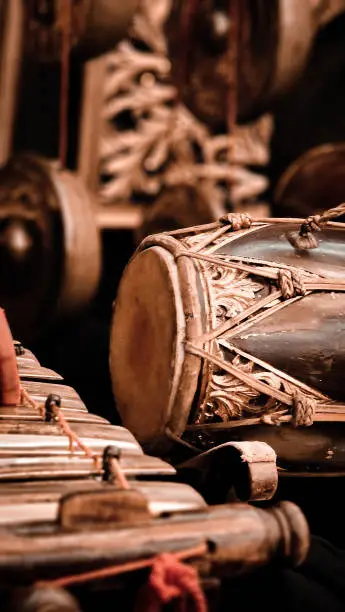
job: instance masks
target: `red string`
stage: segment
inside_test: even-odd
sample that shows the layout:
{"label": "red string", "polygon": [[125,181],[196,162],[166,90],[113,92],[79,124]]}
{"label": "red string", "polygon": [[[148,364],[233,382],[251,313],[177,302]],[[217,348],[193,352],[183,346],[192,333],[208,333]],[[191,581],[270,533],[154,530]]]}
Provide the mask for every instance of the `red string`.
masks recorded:
{"label": "red string", "polygon": [[17,365],[14,344],[12,336],[6,317],[4,310],[0,308],[0,403],[7,405],[18,405],[20,402],[20,382]]}
{"label": "red string", "polygon": [[176,600],[176,609],[180,612],[186,612],[191,609],[195,612],[207,612],[207,603],[203,592],[201,588],[197,571],[192,567],[183,563],[176,558],[176,555],[165,553],[156,557],[152,565],[152,570],[148,581],[139,594],[135,610],[135,612],[160,612],[166,604]]}
{"label": "red string", "polygon": [[[86,583],[97,580],[102,580],[108,578],[115,577],[119,575],[145,569],[154,566],[158,559],[166,556],[171,557],[177,561],[190,558],[203,557],[207,552],[207,547],[204,543],[193,548],[185,549],[173,554],[165,555],[166,554],[147,559],[142,559],[104,568],[93,570],[79,574],[65,576],[51,580],[45,580],[36,582],[36,586],[48,586],[64,588]],[[204,612],[207,608],[197,608],[197,612]],[[196,581],[198,576],[195,571]],[[189,567],[183,565],[183,567],[189,569]],[[199,583],[197,588],[200,589]]]}

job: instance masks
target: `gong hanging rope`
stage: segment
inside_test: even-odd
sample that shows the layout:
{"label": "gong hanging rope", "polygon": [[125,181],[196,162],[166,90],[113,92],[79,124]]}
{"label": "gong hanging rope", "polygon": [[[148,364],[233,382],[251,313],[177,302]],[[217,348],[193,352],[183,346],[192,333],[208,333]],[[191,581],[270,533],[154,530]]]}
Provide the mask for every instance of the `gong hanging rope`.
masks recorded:
{"label": "gong hanging rope", "polygon": [[60,0],[59,9],[59,20],[61,31],[61,68],[60,91],[60,101],[59,152],[59,161],[62,168],[66,166],[68,146],[68,117],[69,95],[70,67],[71,40],[72,34],[72,11],[71,0]]}
{"label": "gong hanging rope", "polygon": [[[240,19],[240,4],[239,0],[229,0],[229,7],[228,11],[230,19],[228,37],[228,52],[230,60],[229,65],[230,71],[230,75],[228,92],[227,115],[227,125],[228,135],[230,136],[233,132],[237,122],[238,108],[238,73],[239,51]],[[231,146],[229,152],[229,163],[232,163],[231,152]]]}

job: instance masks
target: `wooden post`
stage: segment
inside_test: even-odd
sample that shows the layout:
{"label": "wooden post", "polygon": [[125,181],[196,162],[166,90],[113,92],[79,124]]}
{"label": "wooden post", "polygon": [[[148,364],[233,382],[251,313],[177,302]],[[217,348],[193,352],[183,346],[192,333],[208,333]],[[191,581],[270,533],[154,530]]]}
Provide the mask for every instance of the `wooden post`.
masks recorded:
{"label": "wooden post", "polygon": [[0,8],[1,16],[0,51],[0,165],[4,165],[8,159],[11,153],[15,115],[17,91],[21,62],[23,38],[23,25],[24,13],[22,0],[7,0],[2,3]]}
{"label": "wooden post", "polygon": [[83,96],[80,126],[78,161],[78,173],[86,186],[93,192],[98,191],[99,175],[99,162],[100,156],[99,151],[103,114],[106,64],[106,55],[85,63],[84,71]]}

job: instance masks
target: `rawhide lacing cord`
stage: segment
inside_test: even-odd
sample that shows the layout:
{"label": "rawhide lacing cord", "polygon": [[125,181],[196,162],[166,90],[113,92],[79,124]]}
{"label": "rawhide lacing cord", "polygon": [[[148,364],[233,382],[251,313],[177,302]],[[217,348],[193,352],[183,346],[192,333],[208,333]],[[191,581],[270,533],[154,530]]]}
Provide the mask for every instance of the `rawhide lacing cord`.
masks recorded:
{"label": "rawhide lacing cord", "polygon": [[313,424],[316,410],[316,401],[311,397],[304,394],[299,391],[294,391],[292,397],[293,401],[292,410],[292,423],[295,427],[304,426],[310,426]]}
{"label": "rawhide lacing cord", "polygon": [[318,241],[314,233],[321,231],[322,227],[326,225],[331,220],[345,214],[345,202],[336,207],[328,210],[321,214],[309,216],[302,224],[299,233],[289,232],[287,236],[290,243],[298,250],[308,250],[316,248],[318,247]]}
{"label": "rawhide lacing cord", "polygon": [[287,301],[294,298],[307,296],[312,291],[345,291],[345,282],[340,279],[325,279],[321,277],[316,277],[290,267],[275,269],[274,263],[265,262],[265,265],[255,265],[238,261],[224,260],[217,256],[200,253],[200,246],[191,250],[181,249],[175,254],[175,259],[185,257],[206,262],[212,264],[216,267],[221,267],[245,272],[254,276],[277,282],[278,291],[273,291],[267,296],[254,302],[249,308],[233,318],[229,319],[211,331],[206,333],[199,339],[204,343],[207,341],[213,340],[228,331],[243,320],[270,305],[274,301],[281,298]]}
{"label": "rawhide lacing cord", "polygon": [[282,269],[277,272],[278,276],[277,280],[279,288],[282,294],[284,300],[290,299],[297,296],[302,296],[306,295],[307,291],[303,278],[301,274],[295,270]]}
{"label": "rawhide lacing cord", "polygon": [[[252,223],[252,219],[250,215],[246,213],[229,213],[224,215],[214,224],[207,224],[207,229],[214,229],[215,231],[211,236],[206,234],[205,240],[196,246],[193,252],[197,252],[205,248],[212,242],[230,231],[238,231],[242,229],[249,229]],[[185,232],[182,230],[177,230],[173,232],[169,232],[170,235],[177,235]],[[193,226],[195,227],[188,228],[190,232],[197,231],[199,226]]]}
{"label": "rawhide lacing cord", "polygon": [[[292,408],[292,415],[288,419],[284,418],[285,421],[290,420],[296,426],[309,426],[313,424],[314,417],[317,405],[315,400],[300,391],[294,391],[290,394],[275,388],[264,382],[258,379],[252,374],[239,369],[230,363],[224,362],[219,358],[196,346],[189,342],[187,342],[184,349],[189,353],[203,358],[232,375],[250,387],[267,396],[273,398],[279,402]],[[279,424],[279,419],[275,419],[274,415],[264,415],[259,420],[268,424]],[[287,416],[284,412],[280,412],[280,416]],[[189,429],[193,429],[192,425]]]}
{"label": "rawhide lacing cord", "polygon": [[[223,216],[217,221],[197,226],[193,226],[165,232],[171,236],[181,237],[190,235],[210,232],[215,231],[215,234],[207,235],[208,244],[214,241],[218,237],[218,232],[225,233],[224,224],[228,224],[228,230],[234,231],[233,217],[241,219],[245,218],[244,223],[251,223],[251,226],[256,227],[269,224],[282,225],[297,223],[301,223],[300,233],[304,234],[308,228],[312,231],[317,231],[324,225],[335,228],[344,229],[345,225],[343,222],[334,222],[332,219],[345,214],[345,203],[320,215],[311,216],[306,219],[291,217],[267,217],[253,218],[247,213],[229,213]],[[290,238],[293,233],[289,233],[287,237],[292,245]],[[237,229],[249,229],[247,225]]]}
{"label": "rawhide lacing cord", "polygon": [[[54,580],[37,582],[35,586],[40,587],[50,586],[55,587],[68,587],[113,577],[127,573],[145,569],[152,568],[147,584],[139,594],[136,607],[136,612],[158,612],[168,603],[177,598],[182,599],[182,606],[186,601],[186,596],[192,604],[195,612],[207,612],[206,600],[200,585],[197,571],[192,567],[182,563],[183,560],[203,557],[208,551],[207,544],[202,544],[193,548],[185,549],[175,553],[163,553],[152,558],[120,564],[79,574],[62,577]],[[180,608],[180,610],[186,610],[186,607]]]}
{"label": "rawhide lacing cord", "polygon": [[[310,426],[316,420],[324,420],[326,415],[332,413],[332,406],[343,415],[345,410],[345,406],[332,403],[326,396],[315,399],[319,394],[311,388],[301,391],[299,381],[290,381],[289,385],[284,385],[285,391],[278,389],[255,376],[219,358],[202,348],[205,344],[221,338],[226,333],[231,336],[231,330],[238,332],[238,325],[245,329],[294,301],[309,295],[314,291],[345,291],[345,284],[342,280],[326,278],[308,272],[302,269],[279,265],[277,268],[273,262],[260,261],[252,262],[243,257],[232,260],[223,256],[199,252],[211,246],[211,252],[216,241],[228,231],[238,231],[255,226],[278,223],[284,224],[299,221],[295,219],[259,219],[254,222],[248,214],[231,213],[219,219],[218,223],[205,225],[204,229],[207,233],[204,239],[194,245],[187,242],[186,248],[179,248],[175,253],[175,259],[186,257],[213,265],[217,268],[227,268],[242,271],[255,277],[261,277],[276,283],[277,289],[267,295],[256,300],[244,310],[192,341],[187,341],[185,347],[186,351],[207,361],[217,368],[233,376],[250,388],[290,408],[290,414],[285,410],[276,410],[263,415],[259,419],[252,418],[229,421],[207,425],[221,428],[261,422],[274,425],[289,421],[295,426]],[[305,223],[311,231],[316,231],[326,224],[332,226],[344,228],[345,224],[330,221],[345,213],[345,203],[321,215],[312,217],[302,223],[302,232],[306,232]],[[270,364],[261,361],[262,370],[271,370]],[[199,228],[188,228],[189,235],[203,230]],[[184,235],[182,231],[169,233],[173,236]],[[188,429],[199,428],[199,424],[189,425]],[[255,362],[255,357],[248,355],[248,360]]]}
{"label": "rawhide lacing cord", "polygon": [[252,217],[247,213],[229,213],[222,216],[219,220],[220,224],[229,226],[232,231],[238,231],[242,229],[249,229],[252,224]]}

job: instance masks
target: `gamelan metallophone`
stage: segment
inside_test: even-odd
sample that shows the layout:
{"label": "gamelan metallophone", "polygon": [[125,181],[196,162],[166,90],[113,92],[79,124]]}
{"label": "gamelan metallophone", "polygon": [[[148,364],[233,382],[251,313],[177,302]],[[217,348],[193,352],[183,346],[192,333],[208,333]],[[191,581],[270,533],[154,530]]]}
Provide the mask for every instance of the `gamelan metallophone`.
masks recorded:
{"label": "gamelan metallophone", "polygon": [[[0,589],[3,600],[24,610],[55,609],[64,610],[91,609],[95,604],[94,596],[105,592],[122,609],[146,609],[145,599],[162,603],[162,593],[153,578],[159,573],[165,594],[164,580],[173,580],[173,593],[200,610],[207,610],[209,577],[221,580],[273,562],[288,561],[299,565],[308,552],[309,534],[305,518],[297,506],[287,502],[267,510],[242,503],[208,506],[199,492],[187,484],[178,482],[175,469],[164,460],[146,455],[132,434],[124,427],[112,425],[103,418],[89,413],[75,390],[65,385],[57,373],[41,366],[33,354],[13,340],[4,313],[0,310],[0,331]],[[266,460],[262,446],[259,450],[263,464],[268,463],[272,486],[255,494],[256,499],[270,497],[276,486],[275,458],[266,444]],[[249,459],[253,447],[238,449]]]}

